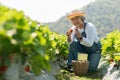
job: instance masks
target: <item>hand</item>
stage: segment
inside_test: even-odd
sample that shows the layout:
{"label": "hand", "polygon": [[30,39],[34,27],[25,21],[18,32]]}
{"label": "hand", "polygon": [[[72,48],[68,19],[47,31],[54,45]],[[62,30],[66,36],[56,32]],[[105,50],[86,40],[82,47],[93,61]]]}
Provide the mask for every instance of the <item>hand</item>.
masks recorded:
{"label": "hand", "polygon": [[82,36],[81,34],[78,30],[77,28],[76,31],[76,37],[79,38]]}
{"label": "hand", "polygon": [[69,29],[66,33],[67,36],[70,36],[72,34],[73,30],[71,29]]}
{"label": "hand", "polygon": [[68,42],[72,41],[71,40],[71,36],[68,36],[67,39]]}
{"label": "hand", "polygon": [[70,42],[71,40],[71,35],[73,31],[74,30],[70,29],[66,32],[67,37],[67,41]]}

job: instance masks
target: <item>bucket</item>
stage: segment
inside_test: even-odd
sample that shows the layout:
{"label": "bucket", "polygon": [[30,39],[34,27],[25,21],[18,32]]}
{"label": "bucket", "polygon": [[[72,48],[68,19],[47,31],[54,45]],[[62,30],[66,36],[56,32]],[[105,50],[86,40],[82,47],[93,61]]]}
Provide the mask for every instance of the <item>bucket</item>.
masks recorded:
{"label": "bucket", "polygon": [[89,65],[89,61],[85,60],[72,60],[73,67],[73,71],[75,74],[76,75],[85,75],[87,73]]}

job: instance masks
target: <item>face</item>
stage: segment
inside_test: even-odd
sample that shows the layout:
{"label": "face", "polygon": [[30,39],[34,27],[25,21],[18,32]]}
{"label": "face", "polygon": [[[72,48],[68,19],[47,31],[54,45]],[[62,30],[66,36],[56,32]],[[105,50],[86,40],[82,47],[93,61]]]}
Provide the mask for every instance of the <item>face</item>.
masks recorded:
{"label": "face", "polygon": [[71,21],[74,26],[79,27],[83,24],[83,22],[79,16],[72,18]]}

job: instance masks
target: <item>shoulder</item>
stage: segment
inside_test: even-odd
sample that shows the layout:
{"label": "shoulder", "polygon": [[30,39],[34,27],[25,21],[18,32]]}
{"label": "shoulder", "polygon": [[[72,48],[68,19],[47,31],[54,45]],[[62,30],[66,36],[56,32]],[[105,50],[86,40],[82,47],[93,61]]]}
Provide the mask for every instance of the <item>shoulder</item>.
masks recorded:
{"label": "shoulder", "polygon": [[94,24],[93,24],[89,22],[89,23],[86,24],[86,30],[88,31],[92,31],[96,30]]}
{"label": "shoulder", "polygon": [[95,27],[94,24],[93,24],[89,22],[87,22],[86,25],[86,27]]}

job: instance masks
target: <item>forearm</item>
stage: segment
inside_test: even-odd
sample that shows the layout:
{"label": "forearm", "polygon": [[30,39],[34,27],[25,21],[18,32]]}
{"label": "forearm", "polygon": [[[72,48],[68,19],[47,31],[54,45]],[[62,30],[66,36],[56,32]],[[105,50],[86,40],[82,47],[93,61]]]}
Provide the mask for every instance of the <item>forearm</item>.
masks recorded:
{"label": "forearm", "polygon": [[83,37],[81,41],[80,40],[80,44],[84,45],[88,47],[91,47],[93,43],[93,40],[91,41],[84,37]]}
{"label": "forearm", "polygon": [[68,36],[67,39],[68,42],[71,42],[71,36]]}

